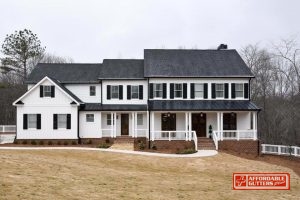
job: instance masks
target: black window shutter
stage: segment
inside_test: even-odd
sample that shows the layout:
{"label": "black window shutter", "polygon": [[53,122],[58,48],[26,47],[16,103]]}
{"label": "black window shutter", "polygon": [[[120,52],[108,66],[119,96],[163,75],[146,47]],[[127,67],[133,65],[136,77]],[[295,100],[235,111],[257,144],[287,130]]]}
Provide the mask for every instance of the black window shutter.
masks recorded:
{"label": "black window shutter", "polygon": [[122,100],[123,98],[123,86],[121,85],[119,85],[119,99]]}
{"label": "black window shutter", "polygon": [[170,86],[170,99],[174,99],[174,83],[171,83]]}
{"label": "black window shutter", "polygon": [[25,131],[28,127],[28,121],[27,114],[23,114],[23,128]]}
{"label": "black window shutter", "polygon": [[53,114],[53,129],[57,129],[57,114]]}
{"label": "black window shutter", "polygon": [[153,83],[150,83],[149,94],[149,98],[152,99],[153,99]]}
{"label": "black window shutter", "polygon": [[41,129],[41,114],[37,114],[37,129]]}
{"label": "black window shutter", "polygon": [[235,99],[235,83],[232,83],[231,86],[231,98],[234,99]]}
{"label": "black window shutter", "polygon": [[183,99],[187,99],[187,83],[183,83]]}
{"label": "black window shutter", "polygon": [[211,94],[213,100],[214,98],[215,100],[216,96],[215,83],[212,83],[211,85],[212,89],[212,93]]}
{"label": "black window shutter", "polygon": [[51,86],[51,98],[54,98],[55,96],[55,86]]}
{"label": "black window shutter", "polygon": [[143,85],[139,85],[139,99],[142,100],[143,98]]}
{"label": "black window shutter", "polygon": [[71,129],[71,114],[67,114],[67,129]]}
{"label": "black window shutter", "polygon": [[131,85],[127,85],[127,99],[130,100],[131,98]]}
{"label": "black window shutter", "polygon": [[190,85],[190,98],[193,99],[195,98],[195,85],[196,84],[192,83]]}
{"label": "black window shutter", "polygon": [[163,83],[163,99],[166,99],[167,97],[167,84],[165,83]]}
{"label": "black window shutter", "polygon": [[43,97],[43,87],[44,86],[40,85],[40,97]]}
{"label": "black window shutter", "polygon": [[224,84],[225,94],[225,99],[228,99],[229,94],[228,93],[228,85],[230,84],[226,83]]}
{"label": "black window shutter", "polygon": [[248,86],[249,88],[248,83],[244,83],[244,98],[249,98],[248,92],[249,94],[248,88]]}
{"label": "black window shutter", "polygon": [[206,83],[204,83],[204,99],[207,99],[208,97],[208,84]]}
{"label": "black window shutter", "polygon": [[106,90],[107,94],[107,98],[108,100],[111,99],[111,86],[109,85],[107,85],[107,92]]}

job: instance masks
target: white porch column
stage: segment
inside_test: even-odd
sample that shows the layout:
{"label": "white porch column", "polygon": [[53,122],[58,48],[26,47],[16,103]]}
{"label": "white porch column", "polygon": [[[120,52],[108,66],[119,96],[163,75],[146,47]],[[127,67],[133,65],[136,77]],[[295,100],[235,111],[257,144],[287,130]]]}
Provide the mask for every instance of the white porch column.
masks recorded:
{"label": "white porch column", "polygon": [[257,112],[253,112],[252,114],[253,120],[252,118],[253,126],[252,124],[253,128],[253,140],[256,140],[257,138],[257,122],[256,124],[257,120],[256,122],[257,115]]}
{"label": "white porch column", "polygon": [[188,131],[188,126],[189,128],[188,123],[188,114],[189,113],[185,112],[185,133],[186,131],[185,138],[186,142],[188,139],[188,134],[189,136]]}
{"label": "white porch column", "polygon": [[117,122],[116,119],[117,121],[116,115],[116,111],[114,114],[114,123],[115,121],[114,126],[114,137],[116,137],[116,126]]}
{"label": "white porch column", "polygon": [[99,128],[100,130],[100,137],[101,139],[103,134],[102,131],[102,112],[100,112],[99,120],[100,120]]}
{"label": "white porch column", "polygon": [[132,118],[131,122],[132,132],[132,136],[133,138],[135,134],[134,133],[135,129],[134,131],[134,112],[131,113],[131,120]]}
{"label": "white porch column", "polygon": [[112,139],[114,136],[113,131],[114,133],[114,116],[113,118],[114,113],[112,111],[111,113],[111,135]]}
{"label": "white porch column", "polygon": [[146,133],[145,133],[147,138],[149,139],[151,138],[148,138],[149,128],[149,111],[147,111],[146,124],[147,125],[146,129],[147,129]]}
{"label": "white porch column", "polygon": [[220,114],[221,113],[217,112],[217,135],[219,140],[221,140],[220,127]]}
{"label": "white porch column", "polygon": [[134,116],[135,119],[134,122],[134,126],[135,132],[134,130],[135,136],[136,138],[137,136],[137,112],[135,112],[134,114],[135,118]]}
{"label": "white porch column", "polygon": [[221,138],[223,142],[223,112],[221,112],[220,115],[220,125],[221,131],[220,129],[221,133]]}
{"label": "white porch column", "polygon": [[155,138],[154,127],[154,113],[152,110],[151,115],[151,127],[150,131],[151,135],[151,139],[153,142]]}
{"label": "white porch column", "polygon": [[188,126],[189,130],[189,141],[191,141],[191,136],[192,132],[191,134],[192,128],[192,116],[191,112],[188,113],[189,117],[188,116],[189,120],[189,128]]}

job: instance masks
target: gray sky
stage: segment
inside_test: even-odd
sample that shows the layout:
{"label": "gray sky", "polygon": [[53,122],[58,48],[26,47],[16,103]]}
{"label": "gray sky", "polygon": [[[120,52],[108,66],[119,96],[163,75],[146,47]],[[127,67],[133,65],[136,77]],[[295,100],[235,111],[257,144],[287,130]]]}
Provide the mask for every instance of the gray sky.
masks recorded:
{"label": "gray sky", "polygon": [[200,49],[215,48],[221,43],[226,43],[231,48],[239,49],[248,44],[260,43],[265,44],[294,35],[300,36],[300,23],[299,19],[300,1],[296,0],[182,0],[83,0],[0,0],[0,43],[2,44],[6,35],[25,28],[31,29],[37,35],[48,52],[61,56],[67,56],[73,58],[75,62],[102,62],[102,58],[143,58],[143,49],[150,48],[177,48],[181,46],[188,48],[196,47]]}

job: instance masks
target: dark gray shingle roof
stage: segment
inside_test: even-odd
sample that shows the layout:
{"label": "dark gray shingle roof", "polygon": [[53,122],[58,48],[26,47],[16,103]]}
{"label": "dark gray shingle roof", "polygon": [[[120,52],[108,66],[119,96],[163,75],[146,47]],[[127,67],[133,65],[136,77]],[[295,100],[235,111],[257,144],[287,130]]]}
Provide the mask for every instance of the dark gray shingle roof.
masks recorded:
{"label": "dark gray shingle roof", "polygon": [[102,64],[81,64],[73,63],[67,64],[45,63],[39,63],[31,73],[27,79],[26,83],[36,83],[46,76],[51,77],[58,80],[62,83],[94,83],[98,82],[98,75],[99,75]]}
{"label": "dark gray shingle roof", "polygon": [[261,110],[255,104],[247,100],[201,100],[168,100],[153,100],[149,101],[149,110],[156,111],[167,111],[180,110],[184,111],[188,110],[192,110],[207,111],[205,110],[214,111],[234,111]]}
{"label": "dark gray shingle roof", "polygon": [[104,59],[102,67],[100,71],[99,78],[100,79],[144,79],[144,61],[140,59]]}
{"label": "dark gray shingle roof", "polygon": [[140,105],[132,104],[128,105],[124,104],[110,104],[92,103],[86,103],[85,105],[81,107],[81,110],[84,111],[146,111],[147,109],[147,105]]}
{"label": "dark gray shingle roof", "polygon": [[240,56],[236,50],[184,50],[178,49],[174,50],[162,49],[144,49],[144,66],[145,64],[144,73],[145,77],[227,77],[225,76],[234,77],[254,77],[250,70]]}

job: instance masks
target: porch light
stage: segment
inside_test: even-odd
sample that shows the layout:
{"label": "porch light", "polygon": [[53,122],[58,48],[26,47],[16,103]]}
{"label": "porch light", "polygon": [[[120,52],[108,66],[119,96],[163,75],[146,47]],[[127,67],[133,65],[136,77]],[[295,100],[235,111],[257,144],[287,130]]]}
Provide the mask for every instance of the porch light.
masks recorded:
{"label": "porch light", "polygon": [[203,113],[201,111],[200,116],[201,117],[203,117]]}
{"label": "porch light", "polygon": [[170,112],[168,112],[167,115],[167,117],[170,117]]}
{"label": "porch light", "polygon": [[231,112],[231,116],[234,117],[235,113],[233,112]]}

